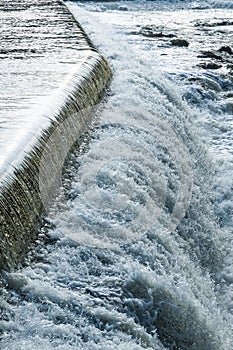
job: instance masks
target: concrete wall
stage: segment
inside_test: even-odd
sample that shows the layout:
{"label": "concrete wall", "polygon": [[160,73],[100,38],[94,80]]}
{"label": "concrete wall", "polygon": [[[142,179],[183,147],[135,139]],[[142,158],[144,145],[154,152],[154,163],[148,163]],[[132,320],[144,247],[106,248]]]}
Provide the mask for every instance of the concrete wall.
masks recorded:
{"label": "concrete wall", "polygon": [[0,6],[0,15],[3,21],[2,44],[0,51],[1,90],[0,99],[0,152],[0,180],[1,184],[0,195],[0,269],[11,269],[18,265],[27,251],[30,244],[36,237],[36,230],[41,226],[41,218],[49,209],[58,192],[61,181],[62,168],[67,154],[74,143],[85,131],[93,115],[93,107],[99,100],[111,77],[111,73],[106,61],[98,52],[62,1],[25,0],[15,1],[3,0]]}

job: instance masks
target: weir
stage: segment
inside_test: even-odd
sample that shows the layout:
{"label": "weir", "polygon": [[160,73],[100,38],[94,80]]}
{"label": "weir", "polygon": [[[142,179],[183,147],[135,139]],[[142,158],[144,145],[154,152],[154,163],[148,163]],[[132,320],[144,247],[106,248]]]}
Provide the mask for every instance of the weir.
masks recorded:
{"label": "weir", "polygon": [[0,57],[1,92],[0,101],[0,178],[1,185],[0,192],[0,270],[13,268],[21,261],[27,251],[29,245],[36,236],[36,230],[40,227],[42,215],[46,213],[56,195],[59,187],[63,164],[69,150],[77,139],[85,132],[92,116],[92,108],[99,100],[111,76],[110,70],[106,61],[97,51],[81,27],[61,0],[44,1],[40,0],[22,0],[14,1],[2,0],[0,6],[1,25],[2,31]]}

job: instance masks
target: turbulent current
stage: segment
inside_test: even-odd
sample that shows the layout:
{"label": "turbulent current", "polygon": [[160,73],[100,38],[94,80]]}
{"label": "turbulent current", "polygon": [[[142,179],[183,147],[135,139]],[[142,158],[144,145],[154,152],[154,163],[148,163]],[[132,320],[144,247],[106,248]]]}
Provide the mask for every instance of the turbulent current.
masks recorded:
{"label": "turbulent current", "polygon": [[89,130],[67,158],[61,193],[24,265],[16,272],[2,274],[1,290],[0,349],[123,349],[229,350],[233,348],[233,266],[232,237],[233,143],[233,14],[231,1],[160,1],[152,2],[91,2],[87,3],[67,2],[69,7],[98,48],[109,61],[113,72],[112,83],[101,105],[96,108],[94,121]]}

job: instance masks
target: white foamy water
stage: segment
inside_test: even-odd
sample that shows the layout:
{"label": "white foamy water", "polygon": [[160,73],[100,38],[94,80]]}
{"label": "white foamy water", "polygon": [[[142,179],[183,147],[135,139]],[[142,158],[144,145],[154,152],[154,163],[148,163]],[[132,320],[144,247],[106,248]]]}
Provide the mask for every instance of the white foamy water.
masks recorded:
{"label": "white foamy water", "polygon": [[[69,2],[69,7],[110,63],[114,74],[109,92],[97,112],[96,120],[80,147],[70,158],[64,181],[66,201],[60,201],[43,229],[25,267],[14,273],[3,275],[1,294],[1,349],[163,349],[228,350],[232,348],[233,295],[232,274],[232,120],[232,81],[231,54],[224,52],[220,59],[212,56],[221,54],[219,48],[230,46],[233,35],[232,12],[228,7],[224,8],[206,2],[201,11],[199,2],[186,3],[165,1],[153,3],[89,3],[81,5]],[[178,46],[172,40],[185,39],[190,45]],[[208,69],[207,63],[219,64],[217,69]]]}

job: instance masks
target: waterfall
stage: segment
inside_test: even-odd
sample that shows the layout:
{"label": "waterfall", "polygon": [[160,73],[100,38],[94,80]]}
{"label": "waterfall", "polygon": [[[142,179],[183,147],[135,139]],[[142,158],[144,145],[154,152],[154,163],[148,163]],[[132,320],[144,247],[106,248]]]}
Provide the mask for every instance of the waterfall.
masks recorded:
{"label": "waterfall", "polygon": [[[67,161],[57,201],[38,234],[36,243],[27,255],[23,266],[15,272],[2,272],[0,303],[0,347],[4,350],[18,349],[119,350],[141,350],[145,349],[168,350],[228,350],[232,348],[233,323],[232,302],[232,127],[232,77],[229,65],[231,58],[228,40],[233,36],[230,10],[209,10],[207,5],[192,7],[190,1],[161,1],[140,2],[103,2],[67,3],[69,8],[79,20],[108,61],[114,74],[108,94],[96,111],[94,122],[77,148],[73,148]],[[50,206],[50,196],[54,191],[50,170],[50,153],[46,150],[56,150],[60,143],[54,131],[47,140],[48,147],[42,150],[38,184],[44,208]],[[220,57],[222,67],[214,70],[204,66],[214,55]],[[173,45],[173,38],[185,40],[189,45],[180,46]],[[58,187],[61,178],[60,170],[53,169]],[[65,158],[63,150],[60,158],[55,161],[59,169]],[[60,123],[62,130],[69,129],[69,121]],[[224,46],[228,52],[221,53],[218,49]]]}

